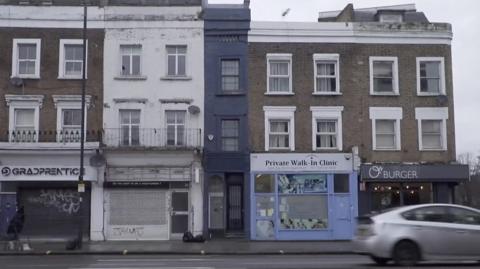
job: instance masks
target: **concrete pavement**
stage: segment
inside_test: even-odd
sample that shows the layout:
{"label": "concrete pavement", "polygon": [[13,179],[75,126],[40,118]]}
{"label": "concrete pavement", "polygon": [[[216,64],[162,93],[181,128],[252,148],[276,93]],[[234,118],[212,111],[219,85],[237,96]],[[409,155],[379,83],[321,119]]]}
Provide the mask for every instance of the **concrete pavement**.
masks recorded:
{"label": "concrete pavement", "polygon": [[[353,247],[350,241],[252,241],[244,239],[216,239],[199,243],[185,243],[181,241],[96,241],[83,242],[82,249],[70,250],[65,250],[66,242],[50,242],[30,241],[28,245],[30,249],[26,248],[14,250],[9,249],[8,241],[0,241],[0,255],[121,255],[136,254],[175,255],[237,255],[262,254],[266,255],[285,254],[310,254],[314,255],[319,254],[325,255],[330,254],[353,254]],[[21,247],[28,241],[22,240]]]}

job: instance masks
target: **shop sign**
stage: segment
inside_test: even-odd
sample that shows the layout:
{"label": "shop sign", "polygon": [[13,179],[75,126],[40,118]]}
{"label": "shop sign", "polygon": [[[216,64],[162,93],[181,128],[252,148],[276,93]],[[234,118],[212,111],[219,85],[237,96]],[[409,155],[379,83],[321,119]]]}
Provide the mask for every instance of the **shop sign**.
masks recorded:
{"label": "shop sign", "polygon": [[321,171],[334,172],[345,172],[352,171],[353,164],[352,163],[352,153],[312,154],[288,153],[280,154],[282,153],[277,154],[273,153],[271,154],[267,153],[265,154],[251,154],[251,171],[288,171],[317,172]]}
{"label": "shop sign", "polygon": [[[74,180],[78,180],[80,173],[80,168],[72,166],[1,166],[0,171],[0,181],[25,181],[48,180],[59,180],[63,181]],[[85,171],[85,178],[88,180],[92,180],[95,175],[92,168],[86,166]]]}
{"label": "shop sign", "polygon": [[464,180],[468,179],[468,166],[464,165],[420,165],[422,164],[414,165],[385,165],[380,164],[376,165],[362,165],[361,170],[361,175],[362,179],[367,180],[422,180],[451,181]]}
{"label": "shop sign", "polygon": [[169,182],[161,181],[163,182],[157,181],[105,181],[104,183],[104,187],[107,188],[157,188],[161,189],[178,188],[188,188],[190,183],[186,182]]}

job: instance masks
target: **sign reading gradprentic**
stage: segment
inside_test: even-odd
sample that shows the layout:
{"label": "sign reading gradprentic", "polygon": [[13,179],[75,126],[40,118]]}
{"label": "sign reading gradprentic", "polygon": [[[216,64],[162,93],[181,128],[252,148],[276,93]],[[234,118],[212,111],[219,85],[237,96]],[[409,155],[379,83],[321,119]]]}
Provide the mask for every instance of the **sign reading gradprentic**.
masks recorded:
{"label": "sign reading gradprentic", "polygon": [[[73,166],[11,166],[8,165],[4,166],[0,166],[0,181],[26,181],[49,180],[59,180],[64,181],[77,180],[80,173],[80,168]],[[90,167],[85,167],[85,174],[89,180],[92,180],[94,173]]]}
{"label": "sign reading gradprentic", "polygon": [[322,171],[335,172],[345,172],[352,171],[352,153],[313,154],[289,153],[266,153],[264,154],[250,154],[251,164],[251,171],[291,171],[314,172]]}

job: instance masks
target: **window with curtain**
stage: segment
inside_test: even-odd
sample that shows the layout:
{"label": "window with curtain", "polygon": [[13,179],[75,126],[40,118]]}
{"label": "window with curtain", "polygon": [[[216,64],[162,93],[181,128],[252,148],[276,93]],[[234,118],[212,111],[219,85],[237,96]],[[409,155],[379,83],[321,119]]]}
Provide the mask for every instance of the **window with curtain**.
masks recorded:
{"label": "window with curtain", "polygon": [[289,142],[290,130],[289,126],[290,122],[289,120],[270,120],[269,123],[269,148],[274,149],[285,149],[289,148]]}
{"label": "window with curtain", "polygon": [[268,91],[274,93],[280,93],[284,92],[288,93],[291,92],[290,85],[291,74],[290,73],[290,61],[286,60],[268,60],[269,70],[269,87]]}
{"label": "window with curtain", "polygon": [[223,120],[221,121],[222,145],[222,151],[238,151],[239,149],[239,121],[237,120]]}
{"label": "window with curtain", "polygon": [[65,76],[76,77],[82,76],[83,66],[83,45],[73,44],[65,44],[64,47],[64,74]]}
{"label": "window with curtain", "polygon": [[35,124],[34,120],[35,110],[33,109],[15,109],[15,118],[14,122],[15,122],[14,128],[15,132],[20,133],[33,133],[35,130]]}
{"label": "window with curtain", "polygon": [[62,133],[63,137],[62,141],[67,142],[79,142],[81,138],[81,109],[62,109]]}
{"label": "window with curtain", "polygon": [[381,119],[383,120],[376,120],[375,123],[376,149],[395,149],[397,148],[396,129],[395,131],[396,120],[385,120]]}
{"label": "window with curtain", "polygon": [[316,87],[315,92],[337,92],[336,86],[337,82],[336,66],[337,62],[333,61],[316,61]]}
{"label": "window with curtain", "polygon": [[120,120],[121,144],[125,146],[131,146],[140,144],[140,110],[120,110]]}
{"label": "window with curtain", "polygon": [[121,76],[141,76],[141,55],[142,45],[120,45],[121,57]]}
{"label": "window with curtain", "polygon": [[165,114],[166,114],[167,134],[167,145],[172,146],[180,146],[185,145],[185,121],[186,111],[166,111]]}
{"label": "window with curtain", "polygon": [[421,61],[419,65],[420,71],[420,92],[425,93],[440,93],[441,87],[441,76],[440,69],[441,61]]}
{"label": "window with curtain", "polygon": [[228,92],[231,91],[236,91],[240,90],[240,86],[239,84],[240,80],[240,76],[239,69],[240,61],[237,59],[232,59],[230,60],[222,60],[221,63],[221,67],[222,87],[222,91]]}
{"label": "window with curtain", "polygon": [[18,75],[35,75],[36,73],[36,69],[35,71],[36,66],[37,56],[37,49],[36,44],[29,44],[25,43],[27,44],[18,44]]}
{"label": "window with curtain", "polygon": [[422,127],[422,144],[424,149],[441,149],[443,148],[442,137],[442,120],[423,120],[421,121]]}
{"label": "window with curtain", "polygon": [[373,91],[376,93],[387,93],[394,92],[394,61],[373,61]]}
{"label": "window with curtain", "polygon": [[316,138],[316,147],[320,149],[328,149],[337,148],[337,120],[326,120],[320,119],[315,123],[317,123]]}
{"label": "window with curtain", "polygon": [[170,76],[185,76],[186,74],[186,60],[187,46],[172,46],[168,45],[170,46],[166,46],[167,54],[167,75]]}

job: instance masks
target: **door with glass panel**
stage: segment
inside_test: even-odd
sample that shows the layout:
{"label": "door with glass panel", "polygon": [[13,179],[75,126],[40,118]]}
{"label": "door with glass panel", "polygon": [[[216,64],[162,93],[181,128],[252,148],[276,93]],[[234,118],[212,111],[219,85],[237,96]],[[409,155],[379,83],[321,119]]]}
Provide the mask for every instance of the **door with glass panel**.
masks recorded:
{"label": "door with glass panel", "polygon": [[11,133],[11,142],[34,142],[38,141],[38,137],[36,132],[34,119],[35,117],[35,109],[14,109],[14,129]]}
{"label": "door with glass panel", "polygon": [[183,235],[184,232],[189,231],[189,196],[187,191],[173,191],[171,194],[171,233],[173,237]]}
{"label": "door with glass panel", "polygon": [[275,239],[276,234],[275,233],[276,228],[275,225],[275,209],[276,205],[275,177],[273,174],[255,174],[253,183],[254,187],[254,201],[253,205],[254,209],[253,211],[255,215],[253,217],[254,221],[254,233],[253,238],[261,240],[266,240]]}
{"label": "door with glass panel", "polygon": [[129,146],[140,145],[140,110],[120,110],[120,141],[119,141],[122,146]]}
{"label": "door with glass panel", "polygon": [[167,138],[166,142],[167,146],[182,146],[186,145],[185,119],[186,115],[186,111],[166,111],[166,124]]}

